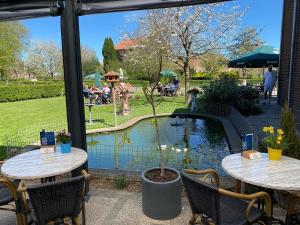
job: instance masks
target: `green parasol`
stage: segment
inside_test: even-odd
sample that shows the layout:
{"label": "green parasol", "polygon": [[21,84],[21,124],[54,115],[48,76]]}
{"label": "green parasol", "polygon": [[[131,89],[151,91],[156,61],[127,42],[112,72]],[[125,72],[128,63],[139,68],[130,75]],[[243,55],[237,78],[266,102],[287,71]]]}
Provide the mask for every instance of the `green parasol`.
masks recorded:
{"label": "green parasol", "polygon": [[96,73],[87,74],[89,75],[85,76],[85,79],[91,80],[95,80],[95,86],[99,87],[100,85],[100,81],[103,77],[103,75],[102,75],[98,72],[94,72]]}
{"label": "green parasol", "polygon": [[233,60],[232,60],[228,63],[228,67],[237,68],[255,68],[266,67],[269,65],[273,65],[274,67],[278,67],[279,61],[279,49],[273,47],[268,45],[264,45],[262,46],[257,48],[251,51],[246,53],[239,57]]}
{"label": "green parasol", "polygon": [[161,76],[168,77],[177,77],[177,75],[174,71],[167,69],[169,70],[165,70],[161,71]]}

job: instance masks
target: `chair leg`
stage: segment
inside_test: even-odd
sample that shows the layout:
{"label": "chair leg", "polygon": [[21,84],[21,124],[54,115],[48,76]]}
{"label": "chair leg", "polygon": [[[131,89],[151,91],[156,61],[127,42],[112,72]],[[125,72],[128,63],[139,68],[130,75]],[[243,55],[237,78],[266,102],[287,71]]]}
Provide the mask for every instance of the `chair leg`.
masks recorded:
{"label": "chair leg", "polygon": [[292,225],[292,216],[291,215],[287,215],[286,218],[285,225]]}
{"label": "chair leg", "polygon": [[86,225],[85,211],[85,203],[83,199],[82,206],[82,211],[81,209],[82,217],[82,225]]}
{"label": "chair leg", "polygon": [[75,225],[80,225],[80,220],[78,215],[76,218],[75,216],[72,220],[74,221]]}
{"label": "chair leg", "polygon": [[189,222],[190,225],[194,225],[195,224],[197,219],[199,215],[200,214],[195,214],[193,213],[191,218]]}
{"label": "chair leg", "polygon": [[16,213],[17,224],[20,225],[28,225],[24,223],[23,216],[21,213]]}

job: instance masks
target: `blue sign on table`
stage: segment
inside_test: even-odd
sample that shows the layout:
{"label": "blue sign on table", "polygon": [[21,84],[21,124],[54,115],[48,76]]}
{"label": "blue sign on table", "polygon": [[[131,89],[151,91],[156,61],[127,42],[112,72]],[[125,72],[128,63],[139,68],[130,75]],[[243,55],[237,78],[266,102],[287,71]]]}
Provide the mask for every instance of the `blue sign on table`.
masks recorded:
{"label": "blue sign on table", "polygon": [[253,150],[253,134],[244,134],[242,137],[242,146],[241,151],[249,150]]}
{"label": "blue sign on table", "polygon": [[40,138],[41,146],[44,146],[55,145],[55,133],[53,131],[49,132],[47,132],[44,130],[40,132]]}

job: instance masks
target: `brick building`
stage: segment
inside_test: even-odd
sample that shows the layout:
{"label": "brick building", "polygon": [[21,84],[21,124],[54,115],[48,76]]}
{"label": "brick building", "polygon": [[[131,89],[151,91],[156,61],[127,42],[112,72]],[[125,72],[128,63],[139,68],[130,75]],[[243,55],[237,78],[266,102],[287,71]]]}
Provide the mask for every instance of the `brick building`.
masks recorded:
{"label": "brick building", "polygon": [[278,92],[278,101],[283,106],[284,102],[288,102],[294,113],[296,117],[297,122],[297,126],[300,127],[300,61],[300,0],[284,0],[284,4],[282,25],[281,46],[280,65],[279,69]]}

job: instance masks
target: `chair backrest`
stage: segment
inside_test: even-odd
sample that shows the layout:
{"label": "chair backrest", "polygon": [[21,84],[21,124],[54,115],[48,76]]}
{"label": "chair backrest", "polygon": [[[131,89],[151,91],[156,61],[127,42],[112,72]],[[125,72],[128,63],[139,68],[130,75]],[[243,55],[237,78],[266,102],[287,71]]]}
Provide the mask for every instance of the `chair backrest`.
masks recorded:
{"label": "chair backrest", "polygon": [[216,186],[197,179],[181,171],[182,180],[186,190],[191,209],[194,214],[204,214],[210,218],[213,219],[216,225],[220,224],[220,195]]}
{"label": "chair backrest", "polygon": [[70,217],[76,217],[80,214],[81,208],[81,204],[84,197],[84,186],[85,180],[84,176],[79,176],[77,177],[58,182],[48,183],[27,188],[27,191],[37,218],[39,225],[45,225],[49,222],[59,218]]}
{"label": "chair backrest", "polygon": [[87,92],[83,92],[83,94],[85,98],[89,98],[89,93]]}

